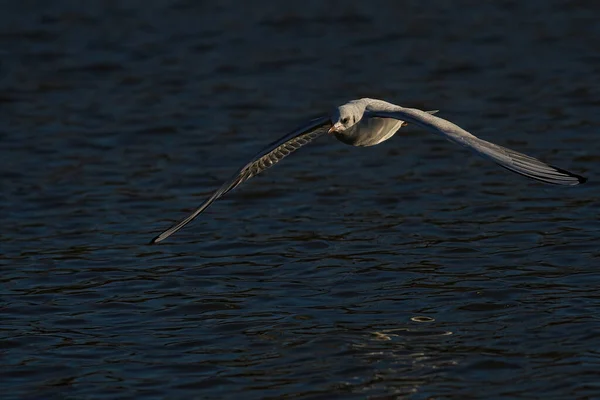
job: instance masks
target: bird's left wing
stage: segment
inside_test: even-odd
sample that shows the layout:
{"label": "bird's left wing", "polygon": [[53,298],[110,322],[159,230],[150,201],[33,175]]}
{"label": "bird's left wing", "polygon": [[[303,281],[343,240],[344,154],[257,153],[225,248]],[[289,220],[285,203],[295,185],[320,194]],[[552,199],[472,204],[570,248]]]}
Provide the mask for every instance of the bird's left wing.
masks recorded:
{"label": "bird's left wing", "polygon": [[367,106],[364,114],[368,117],[377,117],[392,118],[412,123],[432,131],[446,138],[451,141],[469,149],[479,155],[490,160],[511,171],[529,178],[551,184],[571,186],[586,182],[586,178],[562,169],[547,164],[537,159],[507,148],[483,140],[475,136],[451,122],[420,110],[387,104],[383,106],[379,105]]}
{"label": "bird's left wing", "polygon": [[194,219],[215,201],[245,181],[267,169],[280,161],[288,155],[326,133],[326,129],[319,129],[331,124],[329,116],[322,116],[313,119],[286,135],[270,144],[254,156],[250,162],[240,169],[226,182],[198,207],[194,212],[159,235],[152,239],[151,244],[159,242],[165,239],[182,228],[188,223]]}

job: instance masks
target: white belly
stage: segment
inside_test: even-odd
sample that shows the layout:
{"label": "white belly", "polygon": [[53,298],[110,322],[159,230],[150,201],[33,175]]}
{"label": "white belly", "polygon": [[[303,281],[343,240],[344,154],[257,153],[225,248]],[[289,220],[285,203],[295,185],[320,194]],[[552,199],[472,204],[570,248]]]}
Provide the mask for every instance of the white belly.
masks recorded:
{"label": "white belly", "polygon": [[356,124],[345,131],[340,133],[336,133],[336,138],[344,143],[360,147],[372,146],[388,139],[395,134],[402,125],[404,121],[388,118],[370,117],[372,118],[363,118]]}

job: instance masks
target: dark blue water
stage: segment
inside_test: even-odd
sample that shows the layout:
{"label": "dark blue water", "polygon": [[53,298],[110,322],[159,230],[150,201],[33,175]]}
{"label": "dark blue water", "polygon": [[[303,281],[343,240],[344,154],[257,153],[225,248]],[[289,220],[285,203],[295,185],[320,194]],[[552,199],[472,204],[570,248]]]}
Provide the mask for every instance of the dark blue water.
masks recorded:
{"label": "dark blue water", "polygon": [[[402,2],[266,2],[126,1],[47,2],[25,0],[0,3],[0,263],[1,269],[0,328],[3,399],[221,398],[260,399],[600,398],[600,234],[597,167],[600,160],[600,5],[592,1]],[[591,179],[586,185],[569,189],[544,185],[507,172],[425,131],[408,127],[380,147],[354,148],[324,137],[217,202],[193,224],[158,246],[147,246],[150,239],[192,209],[256,151],[305,118],[364,95],[403,105],[434,110],[483,138],[538,157]]]}

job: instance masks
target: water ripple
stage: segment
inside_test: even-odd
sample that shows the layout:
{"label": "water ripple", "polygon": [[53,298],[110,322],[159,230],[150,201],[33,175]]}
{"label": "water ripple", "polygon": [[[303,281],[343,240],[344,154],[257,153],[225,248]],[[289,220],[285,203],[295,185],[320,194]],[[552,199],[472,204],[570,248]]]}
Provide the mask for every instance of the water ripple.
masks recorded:
{"label": "water ripple", "polygon": [[[8,399],[108,398],[332,398],[357,399],[466,397],[596,398],[600,392],[596,377],[599,365],[598,189],[594,174],[598,160],[598,27],[594,5],[580,2],[423,3],[414,1],[381,7],[355,1],[336,8],[317,1],[280,4],[154,0],[149,2],[88,2],[84,8],[62,1],[41,3],[13,2],[0,13],[1,157],[0,207],[2,211],[0,318],[0,347],[6,364],[0,375]],[[358,150],[325,138],[221,200],[193,224],[160,246],[146,246],[152,235],[187,213],[257,150],[303,118],[359,96],[379,97],[409,106],[431,108],[484,138],[504,144],[590,177],[583,187],[564,189],[546,186],[512,175],[412,126],[383,145]]]}

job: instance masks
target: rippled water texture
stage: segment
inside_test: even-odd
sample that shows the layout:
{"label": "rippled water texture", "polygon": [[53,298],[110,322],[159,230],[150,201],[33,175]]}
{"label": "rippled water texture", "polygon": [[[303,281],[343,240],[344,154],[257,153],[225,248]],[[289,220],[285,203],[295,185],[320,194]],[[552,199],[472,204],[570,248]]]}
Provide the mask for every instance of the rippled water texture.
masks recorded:
{"label": "rippled water texture", "polygon": [[[597,1],[395,2],[301,2],[80,1],[3,1],[0,6],[1,300],[0,305],[3,399],[211,398],[259,399],[600,398],[600,267],[597,166],[600,159],[600,5]],[[324,137],[216,203],[193,224],[158,246],[147,246],[148,240],[192,209],[256,151],[305,118],[365,95],[404,105],[434,110],[483,138],[538,157],[591,179],[582,187],[564,188],[540,184],[510,173],[427,132],[409,126],[387,143],[370,148],[354,148]]]}

